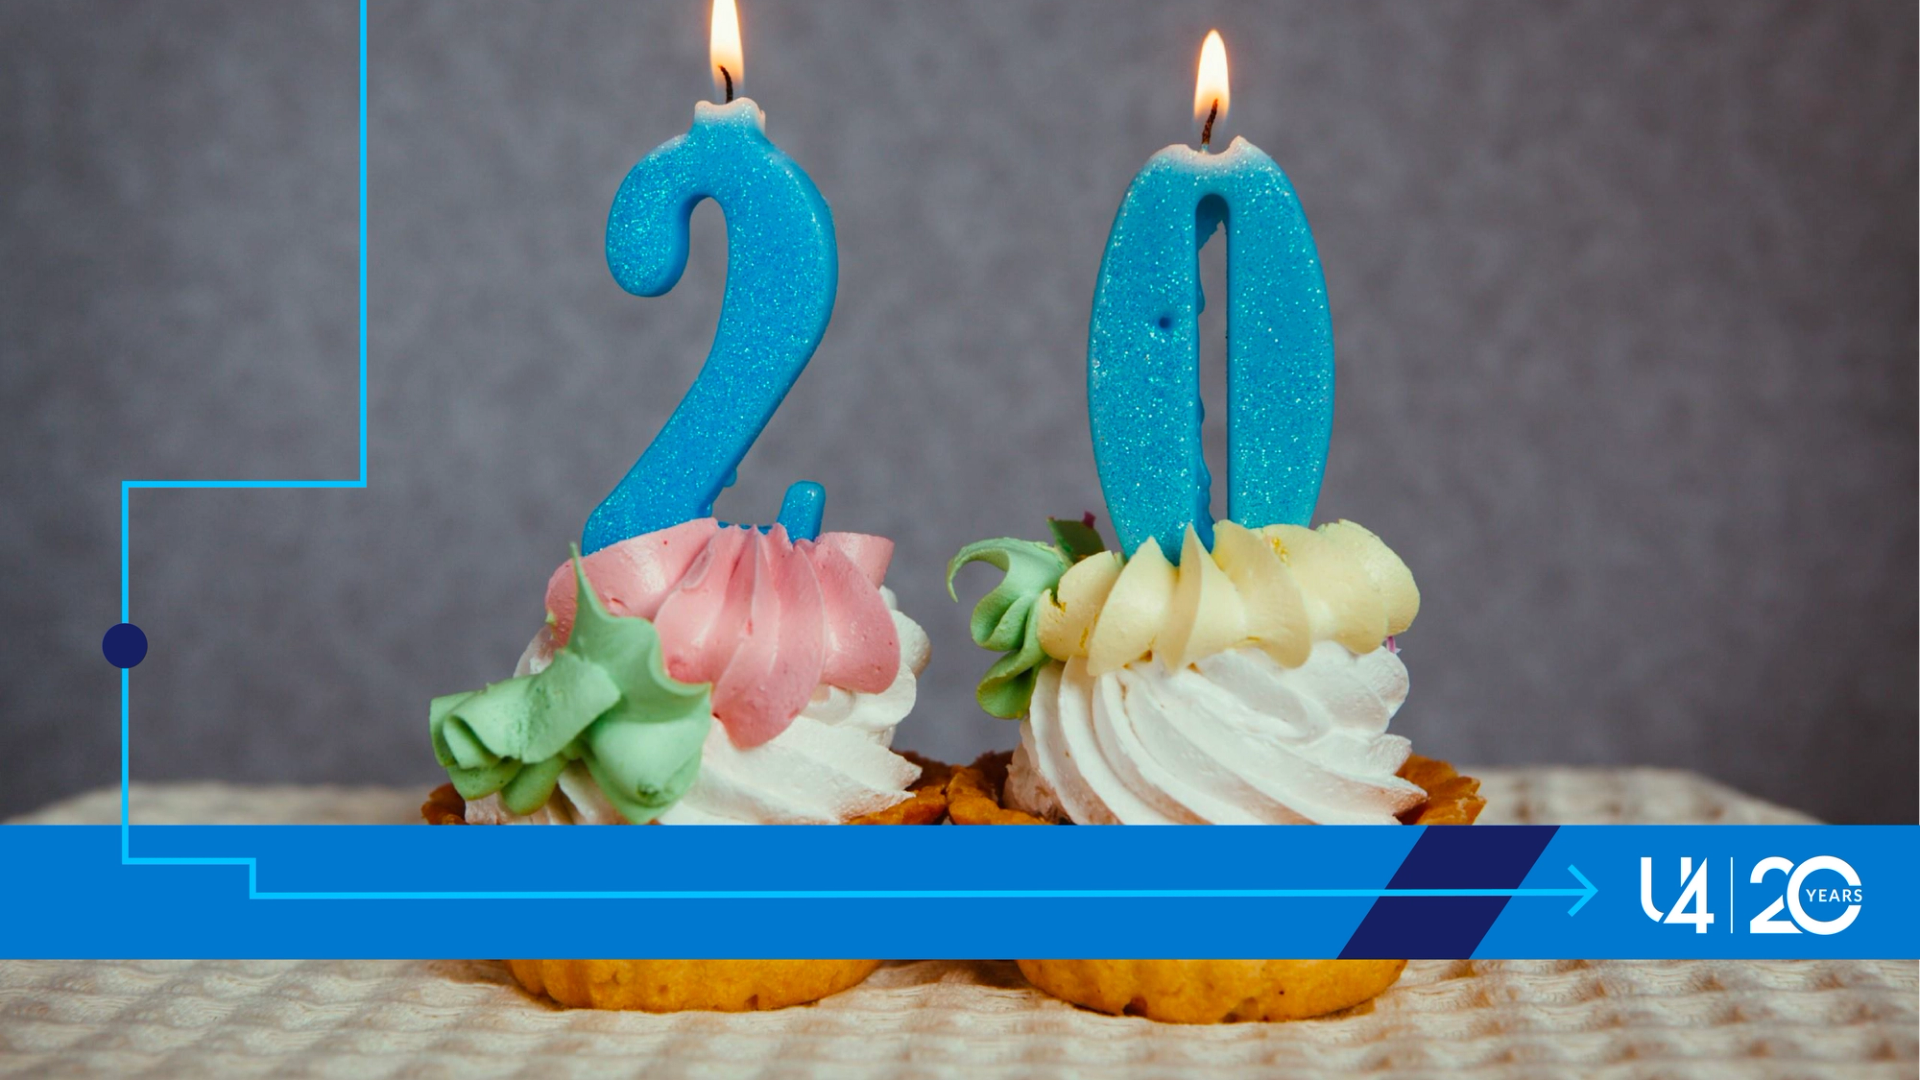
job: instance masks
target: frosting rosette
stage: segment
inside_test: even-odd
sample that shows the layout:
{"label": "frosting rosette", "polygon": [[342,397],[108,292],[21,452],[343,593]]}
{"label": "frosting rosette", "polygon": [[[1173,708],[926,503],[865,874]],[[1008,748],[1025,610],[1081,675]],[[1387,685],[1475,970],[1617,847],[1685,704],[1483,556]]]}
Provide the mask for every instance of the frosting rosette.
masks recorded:
{"label": "frosting rosette", "polygon": [[532,814],[546,805],[567,770],[591,777],[603,800],[628,821],[645,821],[674,804],[694,781],[711,718],[706,687],[679,682],[666,673],[657,632],[646,620],[612,616],[588,588],[577,558],[572,569],[581,603],[573,639],[540,667],[478,691],[442,696],[430,704],[430,730],[435,754],[461,796],[470,801],[491,797],[513,814]]}
{"label": "frosting rosette", "polygon": [[[753,748],[736,745],[723,724],[710,723],[703,742],[697,775],[679,799],[653,819],[663,824],[794,824],[839,823],[884,810],[906,799],[906,788],[919,776],[919,767],[890,750],[893,733],[915,704],[918,678],[929,659],[929,642],[922,627],[895,609],[891,590],[880,589],[900,640],[898,671],[885,689],[874,695],[823,684],[778,736]],[[617,824],[629,819],[604,794],[588,771],[574,763],[561,773],[553,799],[532,813],[517,813],[497,795],[466,804],[466,821],[476,824]],[[544,629],[529,646],[518,670],[540,672],[556,654],[552,632]]]}
{"label": "frosting rosette", "polygon": [[[816,541],[790,541],[783,527],[724,526],[709,517],[623,541],[581,559],[587,579],[611,613],[649,620],[659,629],[668,672],[681,681],[712,683],[713,712],[737,746],[754,747],[780,734],[823,684],[866,693],[882,693],[896,678],[901,650],[897,630],[880,589],[892,553],[892,541],[862,534],[826,533]],[[565,565],[549,579],[547,606],[557,645],[565,646],[575,618],[574,594]]]}
{"label": "frosting rosette", "polygon": [[[778,524],[765,531],[702,519],[624,541],[558,568],[547,588],[548,621],[525,650],[513,679],[473,694],[436,699],[431,716],[436,754],[452,775],[470,823],[838,823],[905,802],[920,768],[889,749],[894,728],[912,709],[929,648],[922,628],[898,611],[883,581],[893,545],[883,538],[845,532],[794,542]],[[620,649],[604,644],[610,633],[622,636]]]}
{"label": "frosting rosette", "polygon": [[1007,539],[971,544],[950,564],[948,580],[967,561],[988,561],[1008,573],[974,610],[973,637],[983,647],[1007,651],[981,682],[980,701],[994,715],[1025,719],[1005,790],[1009,806],[1042,817],[1086,823],[1391,823],[1426,797],[1420,787],[1396,776],[1412,748],[1385,728],[1407,696],[1407,673],[1393,642],[1418,612],[1419,593],[1404,563],[1373,532],[1342,520],[1314,528],[1280,525],[1252,529],[1220,521],[1210,551],[1189,527],[1176,564],[1149,538],[1128,559],[1105,549],[1089,526],[1049,544]]}

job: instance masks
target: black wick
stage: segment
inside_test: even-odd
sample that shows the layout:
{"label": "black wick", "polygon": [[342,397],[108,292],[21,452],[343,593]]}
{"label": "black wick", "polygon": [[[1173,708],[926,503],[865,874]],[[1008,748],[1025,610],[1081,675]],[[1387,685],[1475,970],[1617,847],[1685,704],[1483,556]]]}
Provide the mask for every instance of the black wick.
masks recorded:
{"label": "black wick", "polygon": [[1200,138],[1200,145],[1203,150],[1209,148],[1212,131],[1219,109],[1219,98],[1214,98],[1208,116],[1204,123]]}
{"label": "black wick", "polygon": [[734,88],[733,79],[727,68],[723,65],[716,65],[723,77],[725,89],[725,103],[731,103],[734,98]]}

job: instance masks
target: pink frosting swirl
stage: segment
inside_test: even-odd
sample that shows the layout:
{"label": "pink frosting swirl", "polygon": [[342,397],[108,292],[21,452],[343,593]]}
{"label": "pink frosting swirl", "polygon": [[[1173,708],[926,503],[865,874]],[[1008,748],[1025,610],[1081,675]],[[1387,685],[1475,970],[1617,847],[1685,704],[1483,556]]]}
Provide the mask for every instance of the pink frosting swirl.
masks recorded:
{"label": "pink frosting swirl", "polygon": [[[877,536],[828,532],[815,541],[790,541],[780,525],[765,533],[747,526],[724,526],[709,517],[629,539],[583,558],[587,579],[612,614],[650,619],[659,633],[669,674],[682,681],[711,683],[713,710],[734,744],[745,749],[773,740],[805,708],[820,683],[867,694],[884,691],[899,673],[900,649],[896,628],[879,588],[891,558],[893,542]],[[563,565],[552,575],[545,595],[556,644],[565,644],[573,625],[576,599],[570,565]]]}

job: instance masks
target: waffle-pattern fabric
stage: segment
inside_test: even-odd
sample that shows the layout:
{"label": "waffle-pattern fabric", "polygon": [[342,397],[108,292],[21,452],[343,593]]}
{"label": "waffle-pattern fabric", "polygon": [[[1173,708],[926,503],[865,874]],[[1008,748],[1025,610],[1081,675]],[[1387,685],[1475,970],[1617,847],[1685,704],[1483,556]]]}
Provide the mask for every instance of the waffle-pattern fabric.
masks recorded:
{"label": "waffle-pattern fabric", "polygon": [[[860,987],[811,1006],[757,1014],[627,1014],[563,1010],[522,993],[497,961],[0,961],[0,1076],[482,1078],[961,1078],[1338,1077],[1914,1077],[1920,1050],[1920,970],[1908,961],[1415,961],[1397,985],[1371,1004],[1324,1020],[1184,1027],[1081,1011],[1028,988],[1011,962],[914,961],[889,964]],[[1485,781],[1486,822],[1794,823],[1810,819],[1689,774],[1657,770],[1470,770]],[[421,793],[381,789],[241,788],[217,785],[135,785],[133,809],[137,822],[399,822],[415,811]],[[18,821],[102,823],[117,820],[118,791],[84,795]]]}

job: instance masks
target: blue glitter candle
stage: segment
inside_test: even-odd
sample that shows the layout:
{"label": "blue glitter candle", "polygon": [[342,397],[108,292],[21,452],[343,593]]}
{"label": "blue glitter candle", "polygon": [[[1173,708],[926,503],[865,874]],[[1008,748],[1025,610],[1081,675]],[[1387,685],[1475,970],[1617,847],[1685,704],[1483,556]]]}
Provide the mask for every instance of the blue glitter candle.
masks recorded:
{"label": "blue glitter candle", "polygon": [[[719,325],[705,366],[670,418],[628,473],[588,518],[580,545],[587,554],[623,540],[713,514],[713,504],[814,353],[828,323],[837,285],[837,253],[831,211],[806,173],[765,136],[763,112],[751,99],[739,98],[720,105],[698,102],[690,132],[655,149],[629,171],[614,200],[607,225],[607,260],[619,286],[639,296],[660,296],[674,287],[687,265],[689,216],[702,199],[715,199],[726,217],[729,269]],[[819,529],[824,488],[804,480],[790,488],[778,519],[795,538],[812,538]],[[729,2],[724,9],[734,35],[730,60],[722,53],[722,9],[716,4],[714,69],[717,87],[730,99],[740,79],[737,25]]]}
{"label": "blue glitter candle", "polygon": [[[1211,546],[1210,480],[1202,449],[1198,317],[1203,304],[1197,261],[1198,250],[1222,224],[1227,231],[1228,514],[1245,526],[1310,522],[1323,474],[1332,421],[1334,358],[1331,323],[1321,265],[1309,226],[1288,178],[1268,155],[1239,137],[1221,154],[1207,151],[1213,125],[1226,111],[1225,55],[1214,33],[1204,51],[1195,111],[1204,124],[1200,151],[1176,144],[1156,153],[1136,176],[1118,209],[1100,270],[1090,325],[1088,361],[1089,419],[1100,480],[1123,551],[1129,553],[1151,536],[1169,558],[1177,560],[1189,522]],[[1209,85],[1209,53],[1218,50],[1217,72]]]}

